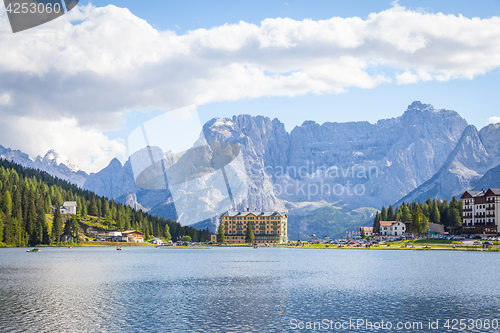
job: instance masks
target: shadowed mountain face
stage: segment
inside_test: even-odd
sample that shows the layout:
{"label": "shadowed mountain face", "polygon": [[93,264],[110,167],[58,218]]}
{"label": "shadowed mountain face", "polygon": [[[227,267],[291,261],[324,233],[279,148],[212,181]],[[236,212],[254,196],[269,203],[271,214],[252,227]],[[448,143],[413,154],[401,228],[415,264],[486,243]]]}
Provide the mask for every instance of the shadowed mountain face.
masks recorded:
{"label": "shadowed mountain face", "polygon": [[[395,202],[434,176],[448,160],[448,156],[455,148],[468,123],[454,111],[435,109],[430,105],[414,101],[400,117],[382,120],[374,124],[366,122],[332,123],[319,124],[308,120],[288,133],[279,120],[260,116],[239,115],[232,118],[212,119],[203,126],[203,133],[207,143],[225,142],[237,147],[245,163],[239,164],[240,170],[233,170],[235,175],[248,184],[248,194],[236,208],[243,209],[247,207],[260,210],[287,210],[301,218],[293,220],[292,225],[300,225],[300,219],[308,216],[320,208],[328,211],[341,208],[344,213],[364,207],[378,208]],[[172,200],[168,195],[168,190],[159,196],[158,190],[138,188],[128,162],[121,168],[115,163],[99,173],[90,176],[84,187],[100,194],[143,207],[164,216],[174,218]],[[186,154],[196,154],[192,158],[174,157],[164,153],[164,170],[169,175],[192,173],[197,176],[204,164],[210,170],[208,151],[198,152],[194,149]],[[200,206],[211,206],[211,193],[207,194],[200,202]],[[363,223],[372,217],[373,209],[362,214]],[[346,221],[357,220],[360,214],[346,215]],[[490,146],[496,147],[493,141],[488,141]],[[228,156],[236,154],[228,150]]]}
{"label": "shadowed mountain face", "polygon": [[449,199],[453,196],[459,196],[466,190],[474,188],[482,188],[497,187],[500,181],[500,175],[495,171],[500,163],[500,124],[491,124],[478,131],[473,125],[469,125],[463,132],[459,141],[453,150],[448,156],[446,161],[443,166],[435,175],[416,189],[401,199],[398,204],[403,201],[424,200],[429,197],[435,197],[441,199]]}

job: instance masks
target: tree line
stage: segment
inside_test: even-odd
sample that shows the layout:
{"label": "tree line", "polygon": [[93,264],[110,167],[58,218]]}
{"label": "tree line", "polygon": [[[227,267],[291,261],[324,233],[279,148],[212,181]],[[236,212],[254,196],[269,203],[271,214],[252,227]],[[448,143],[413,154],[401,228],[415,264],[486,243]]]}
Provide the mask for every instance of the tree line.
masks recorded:
{"label": "tree line", "polygon": [[462,226],[462,216],[463,206],[461,201],[457,200],[455,195],[449,203],[447,200],[440,200],[428,198],[424,203],[416,202],[407,203],[403,202],[399,207],[390,205],[387,209],[384,205],[380,212],[377,212],[373,222],[373,233],[380,233],[380,221],[393,221],[412,222],[411,227],[411,231],[420,234],[426,231],[429,222],[441,224],[447,227]]}
{"label": "tree line", "polygon": [[[180,240],[182,236],[190,236],[193,241],[210,241],[210,233],[208,229],[201,230],[188,226],[183,226],[177,222],[164,218],[151,215],[142,211],[97,195],[90,191],[81,189],[67,181],[54,177],[43,171],[27,168],[10,161],[0,159],[0,245],[15,246],[31,246],[41,244],[55,244],[59,243],[63,234],[75,235],[79,227],[79,222],[85,220],[90,216],[98,218],[100,222],[110,230],[122,231],[127,230],[137,230],[144,233],[145,241],[157,236],[165,240]],[[77,215],[67,219],[65,224],[59,210],[52,207],[59,207],[66,201],[77,201]],[[52,214],[48,220],[46,214]]]}

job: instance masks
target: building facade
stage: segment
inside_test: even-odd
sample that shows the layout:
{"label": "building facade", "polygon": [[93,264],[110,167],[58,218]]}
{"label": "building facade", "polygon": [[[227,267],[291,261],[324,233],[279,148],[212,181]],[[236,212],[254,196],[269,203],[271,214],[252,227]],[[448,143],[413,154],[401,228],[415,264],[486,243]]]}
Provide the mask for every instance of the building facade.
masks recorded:
{"label": "building facade", "polygon": [[120,241],[125,242],[144,242],[144,234],[141,232],[134,230],[129,230],[121,233],[122,234],[121,237]]}
{"label": "building facade", "polygon": [[287,214],[283,212],[273,211],[249,211],[247,208],[247,211],[228,211],[221,216],[220,221],[224,227],[225,241],[230,244],[246,243],[245,238],[247,227],[251,225],[254,235],[254,242],[260,243],[279,244],[288,242],[287,231]]}
{"label": "building facade", "polygon": [[379,235],[382,236],[403,236],[406,231],[405,223],[400,221],[380,221],[380,231]]}
{"label": "building facade", "polygon": [[366,237],[374,235],[373,234],[373,227],[360,227],[360,234],[362,235],[364,231],[364,234]]}
{"label": "building facade", "polygon": [[462,232],[466,233],[483,234],[496,234],[500,233],[500,227],[498,222],[498,218],[500,214],[500,188],[489,188],[487,191],[467,191],[460,197],[463,201]]}

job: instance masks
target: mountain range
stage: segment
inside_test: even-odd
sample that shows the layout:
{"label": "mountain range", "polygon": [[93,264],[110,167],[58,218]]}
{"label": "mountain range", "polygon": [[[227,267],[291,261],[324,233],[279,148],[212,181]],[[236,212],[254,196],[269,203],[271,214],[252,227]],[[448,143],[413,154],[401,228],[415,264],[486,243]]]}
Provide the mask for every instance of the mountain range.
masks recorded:
{"label": "mountain range", "polygon": [[0,145],[0,158],[3,159],[12,161],[23,166],[44,171],[58,178],[63,179],[82,188],[86,180],[89,175],[84,171],[81,170],[66,157],[59,154],[54,150],[50,150],[43,156],[37,156],[36,158],[32,159],[29,155],[18,150],[13,150],[9,148],[6,148]]}
{"label": "mountain range", "polygon": [[[238,145],[243,162],[239,167],[246,177],[238,180],[247,184],[249,194],[237,204],[236,209],[281,210],[289,212],[289,239],[307,238],[311,233],[338,236],[349,230],[356,230],[361,225],[371,225],[375,211],[383,205],[398,204],[403,201],[424,200],[429,196],[448,200],[470,188],[500,187],[500,124],[491,124],[478,131],[474,126],[470,125],[455,111],[435,108],[428,104],[414,101],[400,117],[380,120],[374,124],[368,122],[326,123],[320,124],[308,120],[288,133],[280,120],[261,116],[240,115],[229,118],[213,118],[202,127],[205,142],[225,142]],[[23,165],[41,169],[101,195],[157,215],[175,219],[177,215],[168,186],[162,189],[146,189],[139,187],[135,181],[131,159],[122,164],[115,158],[100,172],[88,175],[52,151],[43,158],[30,159],[28,155],[0,147],[0,157],[11,159]],[[218,222],[215,217],[201,222],[194,215],[189,217],[187,224],[214,229]],[[209,211],[218,205],[216,195],[206,195],[198,201],[204,209]],[[167,151],[162,154],[164,168],[168,169],[177,162],[175,155]],[[145,154],[144,149],[133,154]]]}

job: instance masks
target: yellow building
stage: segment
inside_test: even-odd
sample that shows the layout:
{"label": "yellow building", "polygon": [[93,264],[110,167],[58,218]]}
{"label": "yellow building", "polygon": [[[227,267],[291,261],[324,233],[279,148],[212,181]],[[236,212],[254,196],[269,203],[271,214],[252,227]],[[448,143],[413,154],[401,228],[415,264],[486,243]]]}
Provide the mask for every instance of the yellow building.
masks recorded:
{"label": "yellow building", "polygon": [[283,212],[271,211],[251,211],[248,210],[241,212],[232,211],[228,211],[221,216],[220,221],[224,227],[225,241],[230,244],[246,243],[245,238],[248,225],[252,226],[252,229],[255,236],[254,242],[260,243],[279,244],[288,242],[287,233],[287,214]]}

